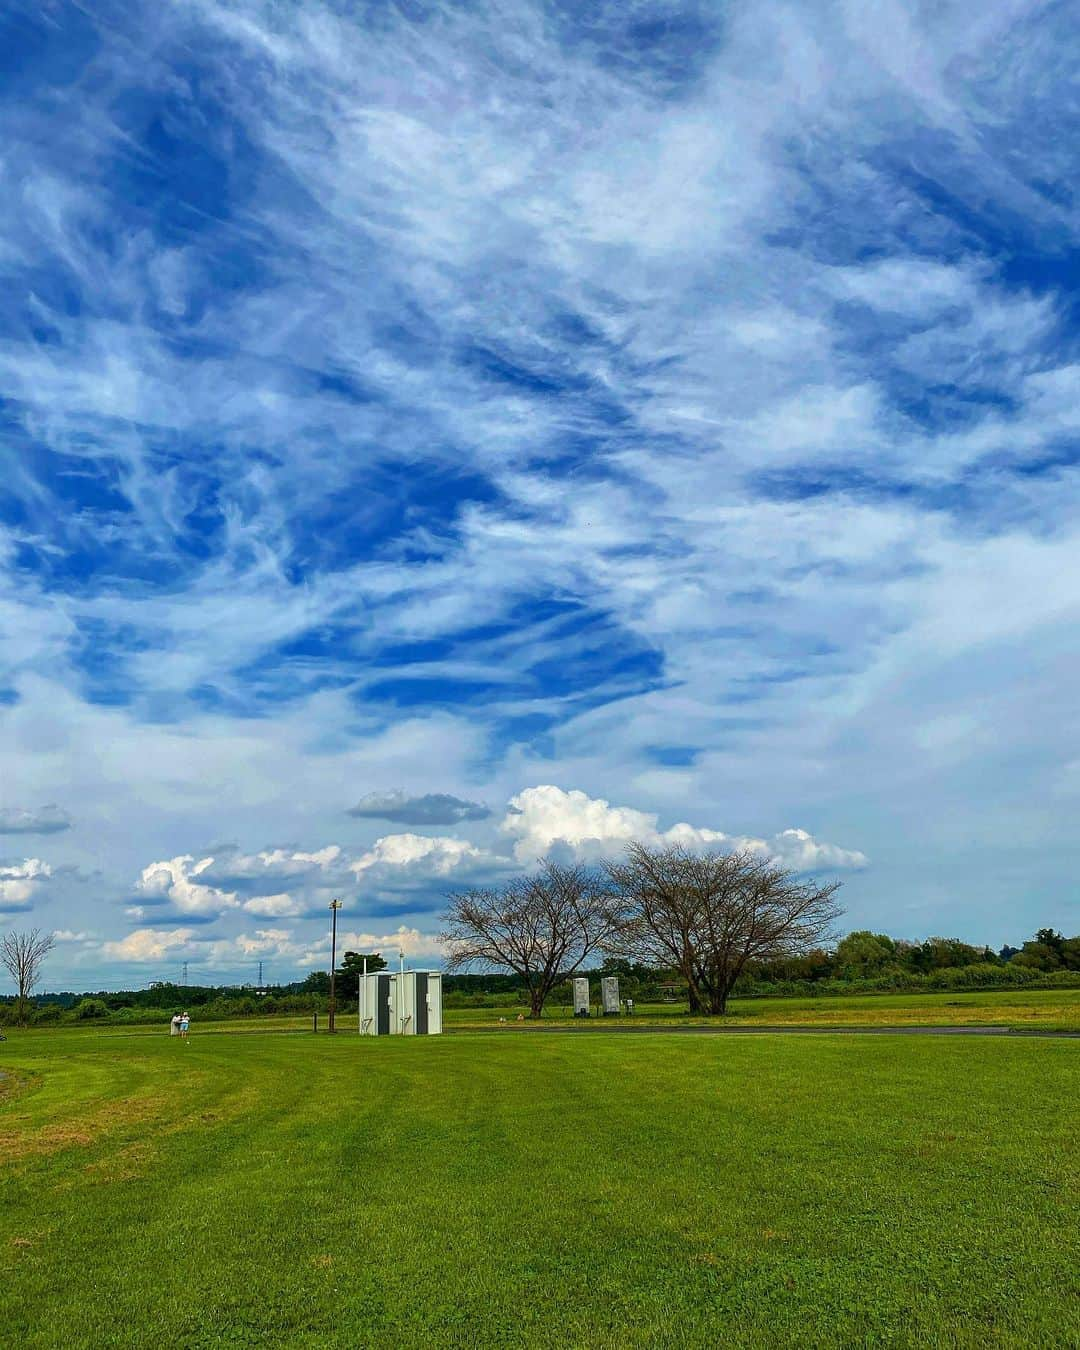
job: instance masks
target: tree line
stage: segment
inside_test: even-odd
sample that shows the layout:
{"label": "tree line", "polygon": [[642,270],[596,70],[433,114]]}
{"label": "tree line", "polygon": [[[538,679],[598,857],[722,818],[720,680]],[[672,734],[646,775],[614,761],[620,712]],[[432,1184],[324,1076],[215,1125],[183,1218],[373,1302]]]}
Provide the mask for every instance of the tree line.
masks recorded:
{"label": "tree line", "polygon": [[[184,984],[170,981],[154,981],[146,988],[123,990],[64,991],[35,995],[44,962],[55,944],[51,935],[35,930],[24,933],[11,933],[0,939],[0,960],[17,992],[12,996],[0,995],[0,1008],[9,1007],[12,1020],[19,1025],[65,1021],[91,1021],[113,1018],[134,1023],[159,1020],[163,1011],[196,1010],[205,1020],[266,1014],[326,1012],[330,979],[327,971],[314,971],[300,981],[272,984],[258,989],[253,986]],[[339,1002],[357,999],[360,974],[365,965],[370,972],[385,968],[386,963],[379,953],[346,952],[337,971],[336,993]]]}
{"label": "tree line", "polygon": [[[549,862],[539,872],[497,888],[470,888],[449,897],[442,935],[448,972],[471,972],[474,992],[509,993],[512,985],[528,1002],[531,1016],[539,1017],[548,1001],[565,1002],[570,995],[566,981],[577,972],[619,975],[624,991],[639,1000],[684,997],[695,1014],[722,1015],[732,994],[815,993],[894,988],[965,988],[1067,981],[1080,970],[1080,940],[1044,927],[1020,947],[1004,946],[997,952],[952,938],[932,937],[916,943],[860,929],[836,941],[833,927],[842,912],[835,898],[839,883],[818,884],[751,853],[695,853],[678,846],[657,849],[633,843],[622,858],[592,869]],[[458,991],[450,978],[446,979],[448,998]]]}
{"label": "tree line", "polygon": [[747,851],[697,853],[678,845],[656,848],[633,842],[622,857],[593,868],[550,861],[532,876],[515,878],[499,887],[471,888],[451,894],[443,919],[442,939],[448,972],[479,967],[510,970],[520,978],[532,1018],[540,1017],[553,990],[599,953],[674,971],[685,986],[692,1013],[723,1015],[734,986],[751,963],[800,956],[827,938],[841,911],[834,899],[840,882],[821,883],[799,877],[768,859]]}
{"label": "tree line", "polygon": [[[722,1015],[732,994],[843,992],[859,989],[965,987],[1066,980],[1080,972],[1080,939],[1044,927],[1019,947],[981,948],[954,938],[931,937],[916,943],[861,929],[836,940],[838,882],[818,883],[751,852],[694,852],[678,845],[657,849],[634,842],[621,858],[590,867],[548,862],[532,875],[514,878],[498,887],[471,887],[448,896],[440,937],[446,951],[444,989],[449,1001],[471,996],[524,997],[532,1017],[540,1017],[547,1003],[569,999],[568,979],[578,972],[618,975],[634,999],[685,997],[694,1014]],[[184,986],[162,981],[140,990],[32,997],[53,937],[35,930],[0,939],[0,958],[18,992],[0,1002],[13,1004],[16,1020],[127,1015],[186,1005],[211,1016],[323,1011],[329,991],[329,972],[313,971],[305,979],[259,991],[233,986]],[[344,1006],[355,1000],[364,963],[370,972],[386,967],[379,953],[346,952],[335,974],[336,996]]]}

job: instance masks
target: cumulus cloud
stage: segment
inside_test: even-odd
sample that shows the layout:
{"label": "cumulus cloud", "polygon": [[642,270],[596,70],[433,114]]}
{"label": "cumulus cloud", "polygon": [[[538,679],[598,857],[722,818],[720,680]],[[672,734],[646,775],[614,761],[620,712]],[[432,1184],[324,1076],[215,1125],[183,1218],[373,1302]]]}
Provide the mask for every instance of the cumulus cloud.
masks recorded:
{"label": "cumulus cloud", "polygon": [[303,906],[287,892],[273,895],[257,896],[243,902],[242,909],[246,912],[265,917],[293,917],[302,914]]}
{"label": "cumulus cloud", "polygon": [[42,886],[54,873],[49,864],[37,858],[0,862],[0,911],[13,912],[28,910]]}
{"label": "cumulus cloud", "polygon": [[256,929],[253,934],[241,933],[232,938],[215,940],[207,943],[201,954],[208,964],[228,964],[237,960],[248,960],[262,958],[295,959],[302,949],[291,930],[282,928]]}
{"label": "cumulus cloud", "polygon": [[[339,933],[339,948],[371,953],[378,952],[389,962],[402,950],[407,958],[426,957],[439,960],[445,954],[436,934],[424,932],[415,927],[402,924],[397,930],[384,933],[353,931]],[[328,944],[316,944],[307,948],[301,963],[314,964],[321,960],[325,963],[329,949]]]}
{"label": "cumulus cloud", "polygon": [[440,959],[445,954],[436,934],[423,932],[412,926],[401,925],[398,929],[381,935],[361,932],[351,932],[346,934],[350,948],[362,951],[378,951],[389,958],[389,954],[403,951],[407,958],[429,957]]}
{"label": "cumulus cloud", "polygon": [[176,955],[191,947],[196,930],[181,927],[170,930],[158,929],[136,929],[120,941],[107,941],[102,944],[101,953],[107,959],[128,963],[157,962]]}
{"label": "cumulus cloud", "polygon": [[436,877],[445,876],[466,864],[478,864],[491,856],[486,851],[466,841],[442,836],[431,837],[408,833],[379,837],[367,852],[350,864],[350,869],[358,878],[374,868],[383,873],[399,870],[411,876]]}
{"label": "cumulus cloud", "polygon": [[[204,923],[232,914],[246,914],[265,919],[301,918],[324,906],[328,894],[345,893],[361,879],[386,889],[409,888],[472,866],[482,866],[491,861],[491,854],[471,842],[449,837],[405,833],[380,837],[365,852],[349,857],[337,844],[311,850],[294,847],[276,847],[246,854],[235,848],[219,849],[207,856],[185,854],[144,866],[136,884],[137,902],[125,906],[126,917],[143,924],[154,907]],[[287,883],[279,889],[270,889],[274,882]]]}
{"label": "cumulus cloud", "polygon": [[206,859],[199,872],[202,882],[243,888],[253,883],[263,886],[276,879],[310,878],[332,873],[342,860],[342,849],[336,845],[329,845],[317,850],[311,851],[285,847],[273,847],[251,854],[244,854],[236,850],[221,850],[212,857]]}
{"label": "cumulus cloud", "polygon": [[170,860],[155,862],[144,868],[136,884],[136,889],[154,901],[165,901],[180,913],[201,916],[217,915],[238,905],[236,893],[225,891],[197,880],[214,863],[211,857],[196,862],[192,855],[180,855]]}
{"label": "cumulus cloud", "polygon": [[72,821],[68,813],[55,804],[49,804],[33,810],[14,808],[0,808],[0,834],[49,834],[62,832],[71,828]]}
{"label": "cumulus cloud", "polygon": [[500,828],[515,840],[514,853],[519,862],[527,863],[545,855],[557,844],[580,850],[587,847],[624,844],[634,839],[649,840],[656,838],[656,816],[630,808],[612,806],[602,798],[591,798],[578,789],[567,791],[552,785],[542,785],[526,789],[510,798],[508,811]]}
{"label": "cumulus cloud", "polygon": [[603,798],[592,798],[578,789],[567,791],[552,785],[542,785],[524,790],[511,798],[501,829],[515,839],[514,854],[519,863],[528,864],[562,848],[581,858],[595,858],[615,852],[632,840],[655,846],[676,844],[695,849],[712,847],[730,850],[744,850],[769,856],[784,866],[803,872],[817,867],[856,868],[867,865],[864,853],[817,841],[803,829],[787,829],[769,839],[737,835],[680,822],[661,832],[656,814],[612,805]]}
{"label": "cumulus cloud", "polygon": [[235,969],[253,959],[268,957],[293,961],[303,956],[303,944],[297,942],[291,930],[280,928],[257,929],[252,933],[242,932],[231,937],[209,938],[194,928],[181,926],[169,930],[154,928],[136,929],[121,940],[103,942],[100,951],[103,958],[125,963],[156,963],[168,960],[183,959],[196,962],[200,968]]}
{"label": "cumulus cloud", "polygon": [[371,792],[349,810],[348,815],[358,818],[386,819],[400,824],[423,826],[448,825],[485,819],[491,815],[490,808],[481,803],[442,793],[412,795],[400,790],[385,792]]}
{"label": "cumulus cloud", "polygon": [[797,828],[789,828],[776,835],[768,842],[762,841],[761,851],[766,851],[783,865],[798,871],[810,871],[817,868],[832,869],[857,869],[866,866],[869,860],[861,851],[844,849],[832,844],[817,841],[807,831]]}

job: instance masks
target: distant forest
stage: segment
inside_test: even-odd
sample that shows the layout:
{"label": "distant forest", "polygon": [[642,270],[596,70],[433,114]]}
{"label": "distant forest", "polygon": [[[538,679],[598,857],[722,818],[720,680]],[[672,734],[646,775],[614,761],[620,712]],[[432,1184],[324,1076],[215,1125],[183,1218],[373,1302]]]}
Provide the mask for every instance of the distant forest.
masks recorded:
{"label": "distant forest", "polygon": [[[916,943],[865,930],[848,933],[834,948],[814,950],[803,956],[756,965],[745,972],[734,991],[738,997],[838,995],[894,991],[976,990],[1009,987],[1080,986],[1080,935],[1069,937],[1045,927],[1018,947],[1007,945],[996,951],[951,938],[931,937]],[[327,1010],[330,984],[329,971],[313,971],[303,980],[258,989],[250,985],[211,986],[156,982],[142,989],[44,993],[34,998],[34,1023],[81,1021],[157,1021],[163,1012],[190,1008],[206,1019],[288,1013],[318,1013]],[[619,960],[609,960],[583,973],[597,983],[605,975],[618,976],[621,996],[642,1003],[684,1002],[687,990],[674,972]],[[519,976],[495,972],[443,975],[444,1001],[447,1007],[513,1006],[524,992]],[[355,1002],[364,954],[346,951],[335,978],[338,1010],[346,1011]],[[566,1006],[572,999],[568,981],[553,992],[552,1003]],[[377,954],[368,953],[369,969],[384,963]],[[0,997],[0,1009],[14,997]]]}

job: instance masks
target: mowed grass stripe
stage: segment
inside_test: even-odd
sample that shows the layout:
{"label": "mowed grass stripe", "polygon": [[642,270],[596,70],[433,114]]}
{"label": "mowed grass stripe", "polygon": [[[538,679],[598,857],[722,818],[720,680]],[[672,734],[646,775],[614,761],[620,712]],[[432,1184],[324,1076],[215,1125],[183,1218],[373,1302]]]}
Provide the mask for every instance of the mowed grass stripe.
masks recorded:
{"label": "mowed grass stripe", "polygon": [[400,1042],[321,1037],[128,1038],[58,1033],[8,1043],[3,1064],[26,1088],[0,1105],[0,1134],[8,1142],[0,1169],[0,1322],[12,1342],[34,1345],[415,1345],[430,1337],[452,1344],[1014,1344],[1073,1345],[1079,1339],[1075,1043],[867,1039],[476,1036]]}

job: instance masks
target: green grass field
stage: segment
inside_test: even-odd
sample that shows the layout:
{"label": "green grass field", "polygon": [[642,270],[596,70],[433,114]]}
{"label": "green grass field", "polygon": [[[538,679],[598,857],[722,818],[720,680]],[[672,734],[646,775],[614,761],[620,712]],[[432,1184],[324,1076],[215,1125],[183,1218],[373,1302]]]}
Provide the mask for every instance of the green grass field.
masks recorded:
{"label": "green grass field", "polygon": [[1002,1039],[463,1035],[401,1041],[266,1033],[195,1035],[187,1046],[164,1035],[79,1030],[13,1034],[0,1054],[0,1342],[27,1346],[686,1345],[1074,1346],[1080,1342],[1077,1118],[1080,1042]]}
{"label": "green grass field", "polygon": [[[829,997],[778,997],[733,999],[723,1022],[727,1025],[881,1026],[886,1025],[991,1025],[1033,1029],[1080,1029],[1080,989],[1002,990],[981,992],[903,993]],[[716,1019],[690,1016],[684,1004],[639,1004],[634,1013],[634,1024],[705,1024]],[[512,1023],[519,1013],[528,1013],[524,1004],[519,1008],[471,1009],[447,1008],[445,1016],[447,1027],[465,1027],[498,1024],[501,1017]],[[573,1022],[570,1008],[549,1006],[544,1015],[547,1020]],[[578,1026],[596,1025],[597,1018]]]}
{"label": "green grass field", "polygon": [[[815,998],[782,997],[733,999],[721,1025],[787,1026],[913,1026],[924,1025],[996,1026],[1030,1030],[1080,1030],[1080,989],[1005,990],[970,993],[901,993]],[[444,1016],[448,1031],[487,1029],[521,1030],[516,1015],[527,1013],[527,1006],[486,1008],[446,1008]],[[718,1020],[688,1014],[685,1004],[638,1004],[632,1025],[702,1025]],[[213,1027],[219,1030],[311,1030],[311,1014],[231,1018]],[[576,1023],[569,1008],[550,1005],[545,1012],[544,1023],[565,1023],[579,1030],[594,1030],[607,1023],[600,1017]],[[110,1030],[158,1035],[168,1021],[169,1011],[157,1013],[150,1022],[116,1023]],[[339,1027],[356,1031],[356,1010],[343,1004],[339,1011]],[[208,1030],[197,1007],[194,1012],[196,1029]],[[319,1016],[320,1031],[326,1028],[325,1012]]]}

